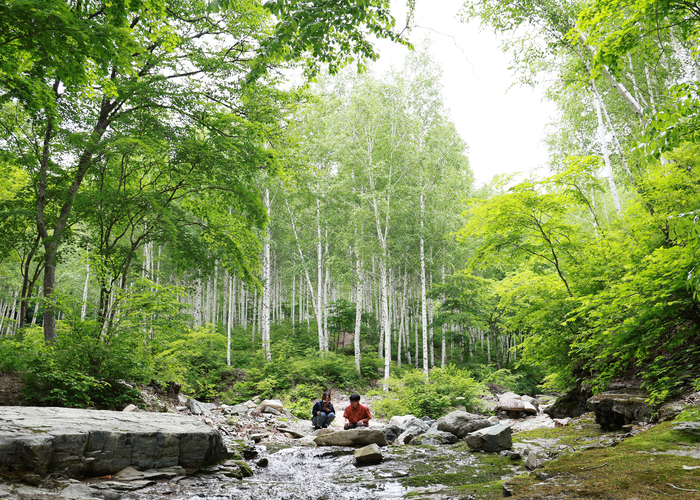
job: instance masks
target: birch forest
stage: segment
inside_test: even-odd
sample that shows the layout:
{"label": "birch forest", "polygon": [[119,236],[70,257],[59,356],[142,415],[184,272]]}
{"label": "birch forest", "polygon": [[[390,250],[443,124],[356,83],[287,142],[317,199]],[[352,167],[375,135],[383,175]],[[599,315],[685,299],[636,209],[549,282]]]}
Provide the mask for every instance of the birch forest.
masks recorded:
{"label": "birch forest", "polygon": [[[469,407],[488,383],[522,393],[569,390],[585,383],[599,391],[616,379],[638,379],[658,402],[700,381],[698,269],[700,191],[698,10],[689,3],[624,0],[465,1],[457,16],[496,33],[512,61],[514,85],[541,86],[558,111],[547,129],[548,167],[476,185],[470,165],[468,144],[458,133],[444,99],[442,69],[430,55],[431,42],[396,28],[386,0],[311,2],[250,0],[182,3],[157,0],[121,3],[10,0],[0,7],[0,370],[22,377],[27,403],[120,409],[134,399],[134,384],[179,384],[189,396],[234,404],[255,396],[280,397],[303,415],[326,388],[375,390],[396,399],[382,407],[387,415],[408,412],[437,415],[459,402]],[[374,36],[413,48],[401,65],[382,73],[373,70]]]}

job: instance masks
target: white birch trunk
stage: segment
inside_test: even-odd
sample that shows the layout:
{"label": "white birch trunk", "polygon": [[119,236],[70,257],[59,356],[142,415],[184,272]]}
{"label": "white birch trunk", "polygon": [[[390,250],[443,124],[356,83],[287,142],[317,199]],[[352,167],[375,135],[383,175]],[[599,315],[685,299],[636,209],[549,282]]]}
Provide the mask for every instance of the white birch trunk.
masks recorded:
{"label": "white birch trunk", "polygon": [[428,339],[427,316],[426,280],[425,260],[424,241],[424,227],[425,205],[424,195],[421,190],[420,197],[420,208],[421,212],[420,229],[421,233],[420,238],[420,261],[421,273],[420,277],[421,283],[421,319],[423,346],[423,371],[427,377],[429,373],[429,362]]}
{"label": "white birch trunk", "polygon": [[361,373],[361,351],[360,338],[362,314],[362,303],[364,279],[362,272],[362,263],[358,256],[356,263],[357,286],[356,301],[355,334],[354,332],[354,345],[355,365],[358,373]]}
{"label": "white birch trunk", "polygon": [[606,128],[602,117],[601,102],[594,80],[591,77],[590,81],[591,89],[593,90],[594,104],[598,125],[597,132],[599,144],[600,145],[604,160],[606,172],[611,192],[617,213],[621,215],[622,209],[615,182],[611,163],[606,134]]}
{"label": "white birch trunk", "polygon": [[229,287],[228,308],[227,331],[227,366],[231,368],[231,336],[234,317],[235,291],[235,287],[234,278],[232,275],[229,279]]}
{"label": "white birch trunk", "polygon": [[[262,303],[261,320],[261,332],[262,346],[264,350],[267,361],[271,361],[270,334],[270,317],[271,283],[270,234],[270,228],[268,223],[265,229],[263,245],[263,258],[262,275],[263,283]],[[264,193],[264,203],[269,218],[271,213],[269,188],[266,187]]]}
{"label": "white birch trunk", "polygon": [[86,248],[86,278],[84,286],[83,295],[83,302],[81,312],[81,321],[85,321],[87,307],[88,291],[90,275],[89,249],[89,243]]}
{"label": "white birch trunk", "polygon": [[[318,228],[318,234],[319,238],[317,248],[319,260],[318,264],[319,278],[319,287],[316,294],[312,284],[307,267],[303,266],[306,279],[306,285],[309,291],[311,303],[316,320],[319,337],[319,350],[324,352],[323,339],[323,328],[321,304],[321,293],[322,266],[320,222]],[[303,265],[306,259],[301,248],[295,222],[288,203],[287,204],[287,209],[290,217],[290,221],[297,246],[298,253],[300,258]],[[320,218],[320,204],[317,204],[317,214]],[[307,308],[307,325],[308,323],[308,306]]]}

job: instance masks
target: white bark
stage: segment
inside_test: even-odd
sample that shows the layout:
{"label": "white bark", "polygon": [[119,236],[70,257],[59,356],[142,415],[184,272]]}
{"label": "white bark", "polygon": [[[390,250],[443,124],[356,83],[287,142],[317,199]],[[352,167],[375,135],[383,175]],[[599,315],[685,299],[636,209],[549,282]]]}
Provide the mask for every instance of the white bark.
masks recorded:
{"label": "white bark", "polygon": [[81,312],[81,321],[84,321],[86,316],[87,305],[88,291],[90,275],[89,249],[89,243],[86,248],[86,276],[83,293],[83,302]]}
{"label": "white bark", "polygon": [[234,318],[235,288],[234,277],[230,275],[229,280],[229,287],[228,307],[227,330],[227,366],[230,367],[231,365],[231,335]]}
{"label": "white bark", "polygon": [[[263,260],[262,271],[263,287],[262,300],[261,323],[261,330],[262,346],[265,352],[266,360],[271,362],[270,333],[270,316],[271,282],[270,235],[269,223],[265,230],[263,241]],[[269,218],[271,213],[269,188],[266,187],[264,193],[264,203]]]}
{"label": "white bark", "polygon": [[[322,249],[320,235],[320,221],[319,219],[318,232],[319,239],[317,249],[319,260],[318,264],[319,268],[319,284],[318,293],[314,290],[307,267],[303,266],[308,290],[309,290],[311,302],[314,314],[316,318],[317,327],[319,335],[319,350],[324,352],[323,337],[323,326],[320,294],[321,290],[322,257],[321,252]],[[290,221],[297,246],[298,253],[302,263],[304,265],[306,260],[302,251],[294,218],[287,202],[287,210],[290,217]],[[318,210],[317,214],[320,218],[320,205],[317,205]]]}
{"label": "white bark", "polygon": [[427,324],[427,309],[426,286],[425,256],[424,247],[424,227],[425,205],[424,195],[421,190],[420,197],[420,208],[421,212],[420,223],[420,259],[421,273],[420,277],[421,283],[421,319],[423,346],[423,370],[427,377],[429,371],[428,331]]}
{"label": "white bark", "polygon": [[[610,72],[606,65],[602,65],[601,69],[603,74],[612,86],[623,99],[630,108],[638,117],[640,121],[645,122],[644,109],[631,93],[627,89],[624,85],[617,81],[617,80]],[[580,40],[591,56],[595,56],[596,50],[595,48],[587,44],[584,34],[580,34]]]}
{"label": "white bark", "polygon": [[364,279],[362,271],[362,263],[358,255],[356,262],[357,289],[356,298],[356,314],[355,321],[354,344],[355,366],[359,374],[361,371],[361,349],[360,340],[362,311],[362,303],[364,283]]}
{"label": "white bark", "polygon": [[606,128],[602,116],[600,96],[597,91],[594,80],[591,77],[590,82],[591,88],[593,91],[594,103],[598,124],[597,132],[599,144],[600,145],[604,160],[606,172],[611,192],[617,213],[621,215],[622,209],[615,182],[612,168],[606,135]]}

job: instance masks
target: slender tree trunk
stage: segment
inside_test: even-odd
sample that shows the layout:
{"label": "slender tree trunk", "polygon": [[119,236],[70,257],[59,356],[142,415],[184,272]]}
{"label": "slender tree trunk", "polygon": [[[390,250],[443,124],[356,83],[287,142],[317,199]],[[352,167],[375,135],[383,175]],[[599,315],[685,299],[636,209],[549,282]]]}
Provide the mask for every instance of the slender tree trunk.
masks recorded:
{"label": "slender tree trunk", "polygon": [[604,160],[610,188],[617,213],[621,215],[622,209],[615,182],[611,163],[606,134],[606,128],[602,116],[601,103],[594,80],[591,77],[590,83],[593,94],[594,107],[595,107],[598,124],[597,132],[599,144],[600,145]]}
{"label": "slender tree trunk", "polygon": [[354,340],[355,365],[358,373],[361,373],[361,349],[360,341],[362,312],[362,303],[364,283],[364,279],[362,271],[362,263],[358,256],[356,262],[357,290]]}
{"label": "slender tree trunk", "polygon": [[421,301],[421,321],[423,344],[423,370],[427,377],[429,370],[428,330],[427,319],[426,277],[425,262],[424,239],[424,225],[425,203],[423,192],[421,190],[420,199],[420,208],[421,212],[420,229],[421,233],[420,240],[420,261]]}
{"label": "slender tree trunk", "polygon": [[234,319],[235,290],[234,277],[230,275],[229,280],[229,288],[228,307],[227,330],[227,366],[231,368],[231,336]]}
{"label": "slender tree trunk", "polygon": [[[263,264],[262,268],[263,278],[262,308],[261,315],[261,331],[262,345],[265,355],[267,361],[271,361],[270,334],[270,319],[271,281],[270,234],[269,223],[265,229],[263,245]],[[269,189],[267,186],[264,191],[264,204],[269,217],[271,217],[270,196]]]}

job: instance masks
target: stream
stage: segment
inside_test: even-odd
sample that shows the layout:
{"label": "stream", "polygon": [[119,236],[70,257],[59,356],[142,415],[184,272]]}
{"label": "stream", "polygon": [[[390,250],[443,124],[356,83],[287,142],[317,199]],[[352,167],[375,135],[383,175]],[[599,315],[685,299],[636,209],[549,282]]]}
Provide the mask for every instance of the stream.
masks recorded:
{"label": "stream", "polygon": [[[478,477],[477,470],[478,461],[474,454],[457,445],[436,447],[418,446],[392,446],[383,448],[384,459],[380,464],[357,465],[353,456],[354,449],[342,447],[325,447],[321,448],[256,446],[259,454],[255,459],[247,462],[254,470],[253,477],[240,480],[226,476],[236,464],[228,462],[191,476],[178,478],[123,495],[122,499],[139,500],[165,498],[174,500],[243,499],[287,499],[291,500],[346,499],[360,500],[406,498],[409,493],[413,493],[412,497],[436,499],[458,498],[450,488],[440,484],[417,485],[421,476],[441,475],[464,484],[460,478],[466,475]],[[262,458],[269,460],[266,468],[254,465]],[[459,498],[471,498],[467,493]]]}

